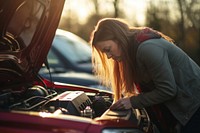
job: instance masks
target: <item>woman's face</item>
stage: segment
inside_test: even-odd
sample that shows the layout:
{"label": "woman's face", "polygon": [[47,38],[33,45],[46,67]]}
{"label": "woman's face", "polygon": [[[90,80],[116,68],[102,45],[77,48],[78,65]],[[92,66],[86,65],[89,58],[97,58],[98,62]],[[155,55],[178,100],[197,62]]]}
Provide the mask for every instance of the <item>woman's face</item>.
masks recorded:
{"label": "woman's face", "polygon": [[108,59],[112,58],[113,60],[118,61],[120,62],[121,60],[121,50],[117,42],[112,40],[107,40],[105,41],[101,41],[96,43],[95,45],[96,49],[100,50],[101,52],[106,54]]}

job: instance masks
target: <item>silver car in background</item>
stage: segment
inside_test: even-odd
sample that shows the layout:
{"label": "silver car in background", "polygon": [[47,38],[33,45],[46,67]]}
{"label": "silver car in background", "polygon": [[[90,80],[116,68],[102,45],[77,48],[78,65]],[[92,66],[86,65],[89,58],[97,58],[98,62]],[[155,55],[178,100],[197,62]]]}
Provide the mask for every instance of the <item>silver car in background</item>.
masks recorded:
{"label": "silver car in background", "polygon": [[91,48],[87,42],[78,36],[70,32],[61,29],[57,29],[52,45],[47,57],[49,70],[45,67],[41,68],[40,73],[41,76],[53,81],[73,84],[86,86],[93,87],[105,90],[110,90],[100,84],[99,80],[94,76],[92,71],[91,54]]}

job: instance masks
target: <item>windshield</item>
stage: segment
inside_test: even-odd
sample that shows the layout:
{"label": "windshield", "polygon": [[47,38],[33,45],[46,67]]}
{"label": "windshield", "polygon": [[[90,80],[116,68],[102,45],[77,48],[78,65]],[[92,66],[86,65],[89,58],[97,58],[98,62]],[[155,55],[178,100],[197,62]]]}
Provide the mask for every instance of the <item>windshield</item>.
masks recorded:
{"label": "windshield", "polygon": [[74,35],[67,36],[61,35],[56,35],[56,37],[54,39],[53,44],[64,56],[68,57],[69,60],[76,63],[87,63],[91,62],[91,49],[88,43],[82,39]]}

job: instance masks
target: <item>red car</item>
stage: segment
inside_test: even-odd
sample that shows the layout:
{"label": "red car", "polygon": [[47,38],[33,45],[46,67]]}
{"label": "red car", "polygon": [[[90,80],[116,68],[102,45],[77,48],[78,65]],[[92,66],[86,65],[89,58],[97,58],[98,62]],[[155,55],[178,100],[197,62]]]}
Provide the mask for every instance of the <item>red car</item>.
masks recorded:
{"label": "red car", "polygon": [[112,93],[98,89],[68,84],[54,83],[47,80],[39,76],[38,73],[46,57],[49,50],[58,25],[64,4],[64,0],[0,0],[0,132],[3,133],[72,133],[143,133],[141,132],[152,133],[158,130],[155,125],[156,120],[144,109],[139,110],[139,109],[111,111],[108,107],[113,103]]}

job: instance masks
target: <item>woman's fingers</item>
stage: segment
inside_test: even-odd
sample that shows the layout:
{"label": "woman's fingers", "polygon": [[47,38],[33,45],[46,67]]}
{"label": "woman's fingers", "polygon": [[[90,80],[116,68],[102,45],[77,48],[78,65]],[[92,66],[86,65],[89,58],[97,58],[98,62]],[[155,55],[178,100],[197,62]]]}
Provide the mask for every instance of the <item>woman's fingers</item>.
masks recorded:
{"label": "woman's fingers", "polygon": [[111,105],[110,109],[113,110],[127,109],[130,109],[131,107],[130,99],[128,98],[124,98],[117,101],[117,102],[112,105]]}
{"label": "woman's fingers", "polygon": [[122,108],[119,102],[114,103],[113,105],[111,105],[110,109],[113,110],[117,110]]}

